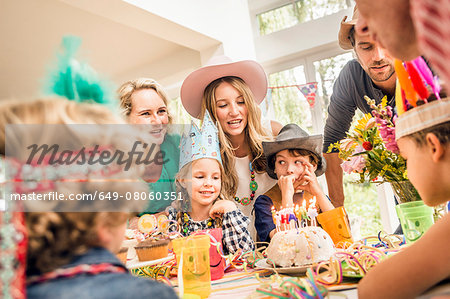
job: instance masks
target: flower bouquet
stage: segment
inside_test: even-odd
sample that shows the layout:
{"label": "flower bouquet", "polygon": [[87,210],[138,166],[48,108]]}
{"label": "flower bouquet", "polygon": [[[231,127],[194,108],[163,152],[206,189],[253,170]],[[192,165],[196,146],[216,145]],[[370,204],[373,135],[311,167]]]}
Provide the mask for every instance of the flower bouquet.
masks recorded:
{"label": "flower bouquet", "polygon": [[360,176],[359,183],[367,182],[382,183],[387,182],[391,183],[399,201],[404,202],[420,200],[418,193],[407,178],[406,167],[406,162],[399,154],[399,150],[395,141],[395,116],[392,121],[393,112],[391,107],[387,105],[386,97],[382,99],[381,103],[376,105],[375,101],[366,96],[365,98],[372,110],[372,114],[366,114],[355,122],[345,138],[339,142],[330,145],[328,152],[336,148],[339,152],[339,156],[344,162],[340,165],[346,173],[359,173]]}

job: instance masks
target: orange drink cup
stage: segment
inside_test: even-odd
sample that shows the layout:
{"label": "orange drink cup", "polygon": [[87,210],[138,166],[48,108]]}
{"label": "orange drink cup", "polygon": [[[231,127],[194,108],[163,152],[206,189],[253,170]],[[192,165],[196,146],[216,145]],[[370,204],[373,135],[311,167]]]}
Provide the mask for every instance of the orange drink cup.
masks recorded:
{"label": "orange drink cup", "polygon": [[341,247],[345,246],[345,243],[348,242],[353,243],[350,227],[348,221],[347,215],[344,207],[339,207],[332,210],[322,213],[317,216],[318,221],[322,227],[330,236],[334,243],[336,247]]}

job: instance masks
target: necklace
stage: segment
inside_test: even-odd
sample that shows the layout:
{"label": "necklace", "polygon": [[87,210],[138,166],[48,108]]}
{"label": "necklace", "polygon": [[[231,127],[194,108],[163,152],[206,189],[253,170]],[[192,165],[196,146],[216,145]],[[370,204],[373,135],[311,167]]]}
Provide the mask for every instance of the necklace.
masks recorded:
{"label": "necklace", "polygon": [[[185,235],[188,235],[189,231],[190,223],[190,219],[189,215],[185,212],[183,214],[183,223],[182,228]],[[207,222],[207,227],[208,229],[212,228],[215,223],[214,219],[210,217]]]}
{"label": "necklace", "polygon": [[245,206],[249,205],[254,198],[256,192],[258,188],[258,185],[256,181],[255,180],[255,174],[252,165],[251,161],[249,164],[249,166],[251,177],[250,175],[251,179],[249,186],[251,193],[249,197],[244,197],[241,199],[237,196],[234,198],[236,202],[240,203]]}

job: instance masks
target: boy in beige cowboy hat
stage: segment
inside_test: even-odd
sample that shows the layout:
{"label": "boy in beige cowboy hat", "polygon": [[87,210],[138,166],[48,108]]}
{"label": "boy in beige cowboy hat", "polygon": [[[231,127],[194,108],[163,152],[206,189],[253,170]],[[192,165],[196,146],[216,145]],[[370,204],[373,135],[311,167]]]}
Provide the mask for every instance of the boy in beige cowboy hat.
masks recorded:
{"label": "boy in beige cowboy hat", "polygon": [[361,35],[355,31],[355,25],[359,16],[356,6],[351,20],[344,19],[341,23],[338,37],[339,45],[346,50],[353,49],[357,59],[350,60],[343,68],[335,82],[328,109],[328,116],[324,130],[324,140],[323,151],[328,167],[325,173],[329,192],[335,206],[340,206],[344,204],[343,181],[343,173],[340,165],[342,162],[339,158],[337,152],[327,153],[329,145],[344,139],[351,124],[356,108],[365,113],[370,113],[371,109],[364,99],[365,94],[380,104],[382,97],[387,96],[389,105],[394,106],[394,96],[396,77],[393,65],[393,60],[387,52],[374,40],[367,35]]}
{"label": "boy in beige cowboy hat", "polygon": [[303,201],[315,196],[318,204],[318,210],[327,211],[334,208],[329,199],[322,190],[316,178],[323,174],[326,168],[326,163],[321,153],[321,149],[323,141],[323,135],[310,135],[294,123],[284,126],[273,142],[263,142],[264,153],[267,160],[267,172],[273,179],[278,179],[278,183],[272,188],[264,194],[259,196],[255,202],[255,224],[258,234],[259,240],[268,243],[276,231],[271,212],[272,206],[278,210],[282,207],[293,207],[294,204],[301,204]]}

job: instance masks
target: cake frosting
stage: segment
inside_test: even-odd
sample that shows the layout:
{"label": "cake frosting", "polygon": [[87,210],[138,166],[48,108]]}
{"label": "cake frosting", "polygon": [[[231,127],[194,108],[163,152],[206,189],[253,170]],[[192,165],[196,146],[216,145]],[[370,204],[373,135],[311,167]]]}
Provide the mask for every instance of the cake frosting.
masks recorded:
{"label": "cake frosting", "polygon": [[276,265],[281,267],[300,266],[316,263],[324,260],[328,260],[335,252],[335,248],[331,238],[322,228],[314,226],[307,226],[307,227],[277,232],[273,237],[266,251],[268,259],[272,260]]}

